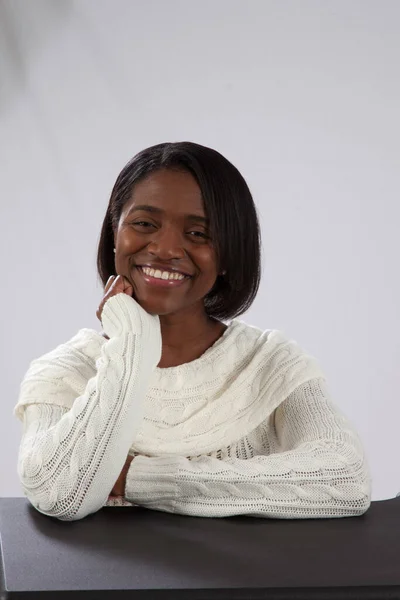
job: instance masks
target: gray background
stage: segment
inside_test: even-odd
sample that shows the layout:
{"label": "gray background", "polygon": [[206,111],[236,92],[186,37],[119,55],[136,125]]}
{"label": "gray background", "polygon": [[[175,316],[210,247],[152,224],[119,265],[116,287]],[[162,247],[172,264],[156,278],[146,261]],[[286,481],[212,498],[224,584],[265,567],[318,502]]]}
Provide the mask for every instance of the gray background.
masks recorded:
{"label": "gray background", "polygon": [[243,320],[263,328],[280,328],[318,358],[328,377],[335,402],[351,417],[365,442],[373,478],[373,499],[392,497],[400,490],[399,427],[400,290],[399,286],[400,48],[400,2],[385,0],[262,0],[258,1],[214,0],[145,0],[1,0],[0,5],[0,67],[1,333],[2,399],[0,405],[1,496],[22,495],[15,470],[21,425],[12,415],[21,380],[31,361],[72,336],[82,327],[98,327],[95,314],[102,292],[95,273],[96,247],[109,193],[120,168],[138,150],[161,141],[192,140],[218,149],[240,169],[250,185],[261,216],[264,245],[264,275],[258,298]]}

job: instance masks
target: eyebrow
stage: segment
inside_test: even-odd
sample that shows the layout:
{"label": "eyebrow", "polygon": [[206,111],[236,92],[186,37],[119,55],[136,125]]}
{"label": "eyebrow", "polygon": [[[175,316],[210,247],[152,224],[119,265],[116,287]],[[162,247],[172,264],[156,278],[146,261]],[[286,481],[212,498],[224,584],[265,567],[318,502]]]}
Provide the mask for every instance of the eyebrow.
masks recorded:
{"label": "eyebrow", "polygon": [[[140,210],[149,212],[157,214],[164,214],[165,210],[161,208],[151,205],[147,205],[144,204],[140,205],[135,205],[128,211],[128,215]],[[185,219],[198,222],[203,223],[207,225],[209,224],[209,219],[200,215],[190,214],[185,215]]]}

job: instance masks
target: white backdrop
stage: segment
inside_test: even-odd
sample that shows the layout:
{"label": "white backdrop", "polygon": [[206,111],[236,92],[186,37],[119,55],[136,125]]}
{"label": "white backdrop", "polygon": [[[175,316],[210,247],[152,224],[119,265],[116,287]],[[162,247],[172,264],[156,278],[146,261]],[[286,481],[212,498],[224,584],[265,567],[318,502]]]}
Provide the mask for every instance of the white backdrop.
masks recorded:
{"label": "white backdrop", "polygon": [[97,327],[95,312],[102,294],[95,270],[96,248],[110,189],[123,164],[141,148],[163,141],[191,140],[216,148],[237,166],[248,181],[261,215],[264,246],[264,274],[259,296],[242,320],[264,328],[280,328],[316,356],[327,374],[334,399],[353,421],[365,442],[373,478],[373,499],[392,497],[400,490],[399,398],[400,324],[399,255],[400,130],[399,37],[400,3],[396,0],[167,0],[0,0],[0,183],[1,205],[1,349],[2,393],[0,426],[1,462],[0,496],[22,495],[15,470],[21,425],[12,415],[21,380],[31,360],[73,336],[80,327]]}

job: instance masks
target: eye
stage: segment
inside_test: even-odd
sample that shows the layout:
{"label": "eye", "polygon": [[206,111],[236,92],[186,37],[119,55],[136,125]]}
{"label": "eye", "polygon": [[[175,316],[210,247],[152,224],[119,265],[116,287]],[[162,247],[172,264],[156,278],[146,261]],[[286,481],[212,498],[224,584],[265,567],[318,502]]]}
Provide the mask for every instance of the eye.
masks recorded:
{"label": "eye", "polygon": [[139,221],[141,222],[134,222],[133,225],[145,226],[147,225],[154,226],[151,223],[143,221]]}
{"label": "eye", "polygon": [[[200,240],[205,240],[209,238],[209,236],[205,233],[201,231],[191,231],[187,233],[190,237],[199,239]],[[146,229],[150,227],[155,227],[155,225],[149,222],[143,221],[139,221],[137,222],[133,222],[132,225],[143,227]]]}
{"label": "eye", "polygon": [[205,239],[205,238],[209,237],[203,232],[199,231],[193,231],[188,233],[192,233],[197,235],[191,237],[195,237],[199,236]]}

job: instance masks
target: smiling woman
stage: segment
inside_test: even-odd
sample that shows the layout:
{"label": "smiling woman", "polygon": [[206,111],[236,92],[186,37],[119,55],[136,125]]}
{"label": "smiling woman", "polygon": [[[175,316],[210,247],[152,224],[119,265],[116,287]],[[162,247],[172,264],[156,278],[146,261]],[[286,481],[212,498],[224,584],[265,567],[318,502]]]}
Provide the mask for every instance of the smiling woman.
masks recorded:
{"label": "smiling woman", "polygon": [[[122,170],[114,186],[102,228],[98,254],[98,270],[104,285],[110,276],[118,272],[119,252],[123,253],[126,238],[133,240],[126,231],[130,231],[137,244],[147,244],[135,258],[136,263],[145,262],[151,265],[155,258],[164,266],[185,269],[197,279],[201,276],[201,284],[206,284],[205,277],[210,278],[202,303],[207,314],[218,319],[230,319],[243,313],[251,306],[259,287],[261,273],[260,258],[260,230],[255,206],[249,188],[239,171],[217,151],[189,142],[156,145],[139,153]],[[116,261],[111,250],[116,247]]]}
{"label": "smiling woman", "polygon": [[[125,276],[132,284],[135,298],[149,313],[169,316],[169,322],[176,313],[182,315],[185,308],[190,320],[190,325],[199,330],[207,325],[207,316],[204,310],[204,299],[213,287],[218,276],[215,246],[207,228],[201,190],[194,177],[190,173],[163,169],[149,175],[135,185],[130,200],[125,204],[114,231],[115,255],[115,266],[116,272]],[[197,314],[204,313],[197,326],[190,315],[193,311]],[[142,270],[148,268],[146,273]]]}
{"label": "smiling woman", "polygon": [[263,331],[238,319],[252,304],[260,284],[260,230],[255,206],[249,188],[239,171],[217,151],[189,142],[160,144],[142,151],[125,166],[114,185],[102,227],[96,265],[105,290],[97,311],[104,332],[83,328],[73,338],[32,363],[23,381],[15,413],[24,424],[17,469],[26,495],[37,510],[63,520],[79,519],[115,502],[190,515],[212,517],[243,515],[277,518],[314,518],[362,515],[370,505],[370,479],[362,444],[352,425],[331,401],[323,373],[315,360],[278,330]]}

